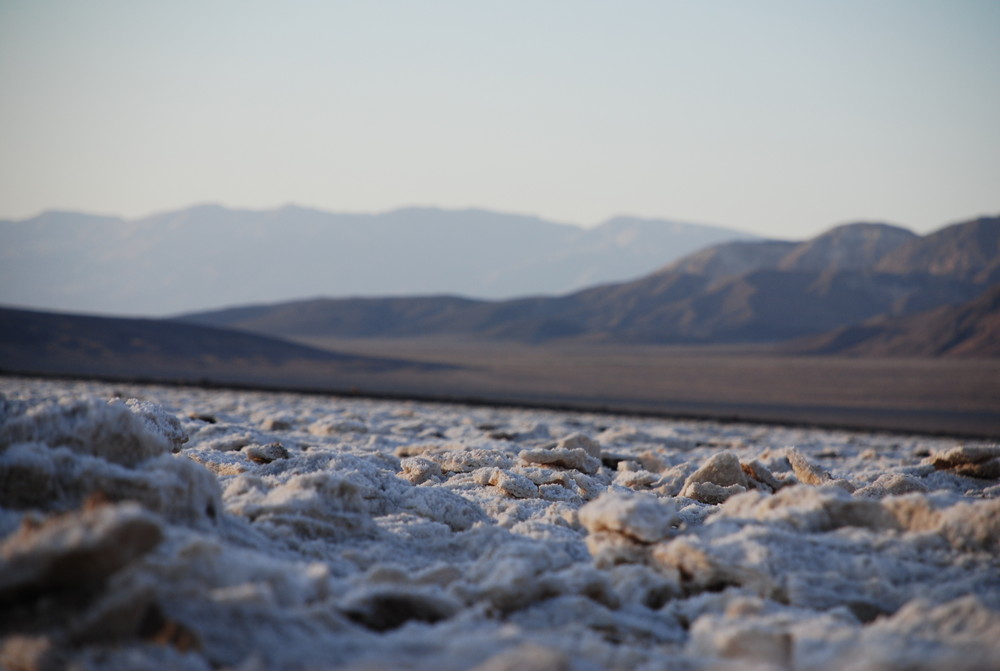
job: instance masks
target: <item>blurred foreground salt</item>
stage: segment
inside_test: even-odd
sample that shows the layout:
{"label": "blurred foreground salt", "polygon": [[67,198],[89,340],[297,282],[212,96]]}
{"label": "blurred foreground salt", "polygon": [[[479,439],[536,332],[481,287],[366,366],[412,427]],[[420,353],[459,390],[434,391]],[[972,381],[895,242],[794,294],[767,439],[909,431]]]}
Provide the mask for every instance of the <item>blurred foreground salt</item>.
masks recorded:
{"label": "blurred foreground salt", "polygon": [[0,667],[16,669],[470,669],[1000,669],[1000,446],[936,438],[308,396],[0,378]]}

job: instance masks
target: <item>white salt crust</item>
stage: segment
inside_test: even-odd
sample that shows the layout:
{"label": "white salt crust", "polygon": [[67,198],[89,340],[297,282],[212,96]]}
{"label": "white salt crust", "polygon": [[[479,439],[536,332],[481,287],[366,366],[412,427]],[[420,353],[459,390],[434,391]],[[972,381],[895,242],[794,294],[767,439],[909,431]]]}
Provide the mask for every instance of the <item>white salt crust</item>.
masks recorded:
{"label": "white salt crust", "polygon": [[24,669],[456,669],[1000,669],[1000,449],[994,443],[909,436],[311,396],[0,378],[0,667]]}

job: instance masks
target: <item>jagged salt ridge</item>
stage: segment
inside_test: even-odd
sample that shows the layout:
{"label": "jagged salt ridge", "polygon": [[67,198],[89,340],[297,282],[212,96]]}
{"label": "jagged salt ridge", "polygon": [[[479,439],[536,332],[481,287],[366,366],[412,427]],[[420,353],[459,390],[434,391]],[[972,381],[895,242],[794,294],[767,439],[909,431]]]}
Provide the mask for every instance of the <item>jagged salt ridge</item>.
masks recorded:
{"label": "jagged salt ridge", "polygon": [[662,669],[984,669],[1000,667],[1000,450],[994,444],[921,437],[323,397],[2,378],[0,409],[0,665],[12,668],[147,669]]}

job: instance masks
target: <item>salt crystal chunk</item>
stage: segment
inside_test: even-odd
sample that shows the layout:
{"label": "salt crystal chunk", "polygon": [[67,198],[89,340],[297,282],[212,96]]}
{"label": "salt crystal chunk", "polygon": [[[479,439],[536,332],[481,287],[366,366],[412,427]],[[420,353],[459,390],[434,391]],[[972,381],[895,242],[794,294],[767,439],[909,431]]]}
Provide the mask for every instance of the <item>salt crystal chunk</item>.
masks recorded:
{"label": "salt crystal chunk", "polygon": [[46,444],[53,448],[64,447],[78,454],[95,456],[108,462],[128,466],[134,466],[147,459],[171,452],[182,438],[187,438],[175,417],[172,424],[163,410],[152,404],[142,404],[135,413],[121,401],[106,403],[95,399],[85,400],[66,398],[54,402],[48,401],[19,407],[5,417],[0,427],[0,453],[13,444],[34,442]]}
{"label": "salt crystal chunk", "polygon": [[782,487],[783,483],[776,478],[767,467],[758,460],[755,459],[749,462],[740,464],[744,471],[749,477],[765,485],[770,488],[772,492],[776,491]]}
{"label": "salt crystal chunk", "polygon": [[731,452],[726,451],[715,454],[711,457],[697,470],[688,477],[680,495],[707,503],[718,503],[735,494],[746,490],[749,484],[738,458]]}
{"label": "salt crystal chunk", "polygon": [[608,531],[624,535],[644,543],[653,543],[674,535],[676,527],[680,521],[673,502],[643,494],[625,495],[609,491],[582,507],[579,512],[580,523],[591,533]]}
{"label": "salt crystal chunk", "polygon": [[148,401],[131,398],[124,403],[130,410],[141,418],[150,431],[161,435],[174,447],[174,451],[189,440],[189,436],[184,431],[178,418],[159,405]]}
{"label": "salt crystal chunk", "polygon": [[600,468],[601,464],[600,460],[592,456],[585,450],[581,448],[566,449],[557,447],[549,449],[542,449],[522,450],[518,456],[524,463],[548,465],[577,470],[589,474],[596,473]]}
{"label": "salt crystal chunk", "polygon": [[591,456],[597,459],[601,459],[601,447],[600,443],[581,433],[574,433],[558,441],[557,447],[563,449],[582,449]]}
{"label": "salt crystal chunk", "polygon": [[787,451],[787,457],[792,467],[794,474],[801,483],[813,485],[822,485],[827,483],[832,479],[829,473],[828,473],[819,466],[808,459],[796,449],[792,448]]}
{"label": "salt crystal chunk", "polygon": [[614,483],[619,486],[627,487],[633,489],[642,489],[650,487],[661,479],[656,474],[643,470],[637,471],[620,471],[615,476]]}
{"label": "salt crystal chunk", "polygon": [[441,476],[442,472],[439,464],[433,461],[419,457],[408,457],[402,459],[400,463],[401,467],[401,477],[416,485]]}
{"label": "salt crystal chunk", "polygon": [[489,484],[496,487],[508,495],[517,498],[534,498],[538,496],[538,487],[530,480],[522,475],[508,471],[497,469],[493,469],[493,473],[489,480]]}
{"label": "salt crystal chunk", "polygon": [[972,446],[960,445],[941,453],[934,454],[926,459],[925,463],[932,465],[936,470],[947,470],[961,476],[985,479],[995,479],[1000,478],[1000,446]]}

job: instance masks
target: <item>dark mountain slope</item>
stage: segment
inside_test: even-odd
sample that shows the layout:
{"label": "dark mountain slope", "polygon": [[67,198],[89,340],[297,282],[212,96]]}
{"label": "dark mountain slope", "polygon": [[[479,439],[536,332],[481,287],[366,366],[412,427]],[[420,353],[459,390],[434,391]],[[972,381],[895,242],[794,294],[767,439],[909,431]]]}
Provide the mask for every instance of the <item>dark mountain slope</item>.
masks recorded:
{"label": "dark mountain slope", "polygon": [[858,223],[836,227],[817,237],[799,244],[778,263],[777,269],[793,271],[821,271],[868,270],[887,254],[920,237],[907,229],[880,223]]}
{"label": "dark mountain slope", "polygon": [[689,255],[657,271],[654,275],[669,275],[679,273],[702,276],[711,279],[718,279],[740,275],[758,270],[777,268],[783,259],[798,247],[799,243],[786,241],[767,240],[763,241],[736,241],[715,245]]}
{"label": "dark mountain slope", "polygon": [[829,333],[791,343],[786,347],[786,351],[803,354],[844,354],[870,356],[943,356],[1000,357],[1000,285],[995,285],[974,300],[958,305],[948,305],[906,317],[892,318],[881,316],[858,325],[841,328]]}
{"label": "dark mountain slope", "polygon": [[916,238],[883,257],[875,266],[876,271],[903,274],[917,272],[927,272],[975,282],[985,286],[1000,282],[1000,217],[981,217],[973,221],[951,225],[921,238]]}
{"label": "dark mountain slope", "polygon": [[[623,286],[596,289],[573,297],[587,305],[589,330],[602,331],[612,340],[639,342],[759,342],[774,341],[827,330],[882,314],[905,314],[960,297],[974,296],[978,291],[974,285],[926,275],[901,276],[863,272],[822,272],[759,270],[708,284],[704,278],[687,275],[663,275]],[[668,281],[675,294],[657,299],[650,285],[662,285]]]}
{"label": "dark mountain slope", "polygon": [[203,377],[214,372],[280,368],[287,365],[319,367],[330,375],[342,370],[381,370],[412,365],[408,362],[341,354],[312,348],[259,335],[192,324],[156,320],[112,318],[0,308],[0,369],[17,372],[82,374],[128,372],[134,375],[146,373],[182,377]]}
{"label": "dark mountain slope", "polygon": [[856,223],[836,227],[812,239],[802,242],[766,240],[760,241],[737,241],[718,244],[687,256],[663,268],[662,273],[683,272],[717,279],[740,275],[758,270],[770,269],[819,272],[827,271],[868,270],[888,253],[919,237],[907,229],[880,223]]}

